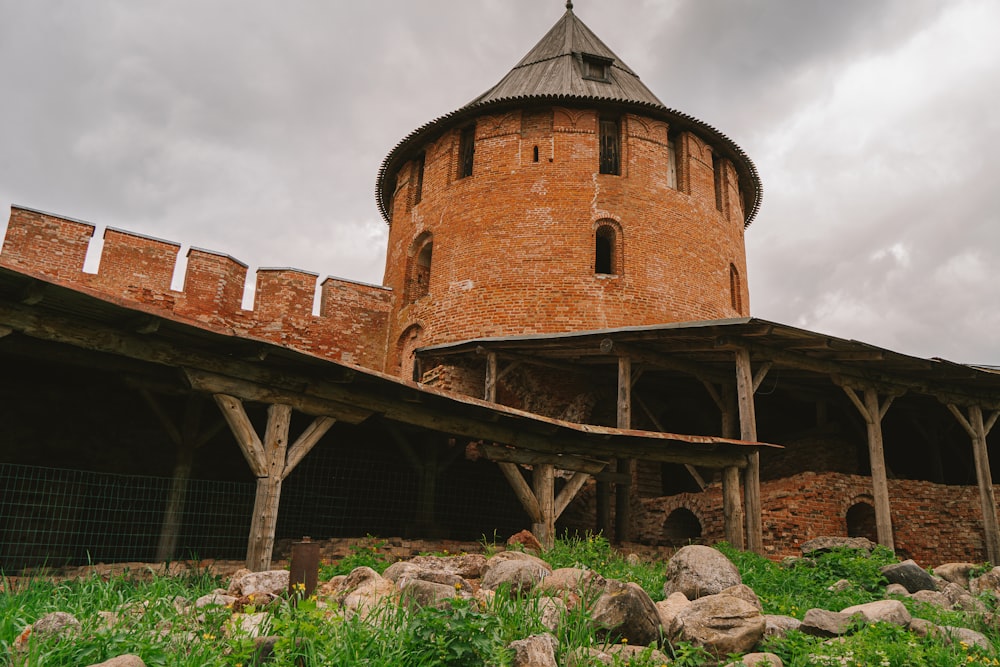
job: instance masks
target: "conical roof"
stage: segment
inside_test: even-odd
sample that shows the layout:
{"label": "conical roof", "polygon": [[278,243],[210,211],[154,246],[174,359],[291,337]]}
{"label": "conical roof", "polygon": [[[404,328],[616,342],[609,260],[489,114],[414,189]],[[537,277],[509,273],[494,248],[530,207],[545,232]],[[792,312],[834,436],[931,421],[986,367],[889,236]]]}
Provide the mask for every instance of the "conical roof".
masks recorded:
{"label": "conical roof", "polygon": [[739,175],[740,188],[746,203],[745,226],[749,226],[759,210],[762,197],[762,186],[755,166],[747,154],[728,137],[715,128],[692,116],[667,107],[640,81],[639,77],[574,14],[571,2],[567,2],[567,11],[539,42],[494,86],[464,106],[416,129],[395,146],[382,163],[376,183],[376,200],[383,218],[389,223],[390,203],[398,170],[429,142],[450,128],[488,110],[549,103],[568,106],[587,104],[612,105],[665,120],[672,128],[694,132],[710,143],[714,149],[731,159]]}
{"label": "conical roof", "polygon": [[[527,55],[495,86],[466,106],[482,105],[503,100],[522,99],[528,97],[574,97],[644,104],[665,108],[661,101],[640,81],[638,76],[574,14],[570,5],[562,17]],[[606,67],[602,76],[588,76],[588,62],[594,62]]]}

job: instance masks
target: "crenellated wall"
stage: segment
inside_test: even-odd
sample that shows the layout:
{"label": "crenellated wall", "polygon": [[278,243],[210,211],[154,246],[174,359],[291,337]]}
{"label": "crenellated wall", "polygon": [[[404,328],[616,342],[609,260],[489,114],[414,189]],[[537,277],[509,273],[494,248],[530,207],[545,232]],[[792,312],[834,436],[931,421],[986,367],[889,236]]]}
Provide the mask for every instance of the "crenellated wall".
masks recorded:
{"label": "crenellated wall", "polygon": [[381,371],[384,364],[388,323],[394,296],[391,289],[329,277],[320,284],[320,313],[313,315],[317,274],[290,268],[258,268],[253,310],[241,308],[248,266],[228,255],[191,247],[181,292],[170,289],[181,245],[119,229],[106,228],[98,273],[85,273],[83,269],[95,225],[19,207],[13,207],[0,256],[0,266],[159,316],[231,335],[259,339],[334,360]]}

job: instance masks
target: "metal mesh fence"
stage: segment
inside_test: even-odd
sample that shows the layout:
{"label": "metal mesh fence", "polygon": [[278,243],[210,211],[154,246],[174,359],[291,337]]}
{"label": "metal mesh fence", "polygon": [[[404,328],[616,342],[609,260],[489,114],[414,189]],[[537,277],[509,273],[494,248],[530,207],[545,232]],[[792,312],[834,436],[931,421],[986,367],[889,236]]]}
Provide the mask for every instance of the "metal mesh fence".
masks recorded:
{"label": "metal mesh fence", "polygon": [[[428,495],[427,481],[403,464],[360,455],[349,459],[335,452],[314,452],[283,482],[276,538],[308,536],[316,538],[374,535],[382,536],[443,537],[473,540],[496,533],[508,534],[524,527],[526,519],[511,491],[494,468],[462,461],[437,478],[431,492],[433,512],[428,516],[426,502],[421,511],[419,497]],[[62,469],[0,463],[0,570],[12,575],[27,567],[77,565],[92,562],[155,561],[175,480],[169,478]],[[255,482],[190,479],[187,483],[172,557],[241,559],[245,556],[255,494]]]}

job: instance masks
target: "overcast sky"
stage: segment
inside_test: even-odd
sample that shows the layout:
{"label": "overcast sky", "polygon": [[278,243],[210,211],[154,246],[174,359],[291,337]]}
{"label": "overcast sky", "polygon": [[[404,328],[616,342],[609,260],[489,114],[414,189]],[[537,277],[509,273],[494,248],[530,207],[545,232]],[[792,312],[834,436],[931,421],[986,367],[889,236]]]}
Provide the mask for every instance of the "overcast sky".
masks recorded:
{"label": "overcast sky", "polygon": [[[288,266],[380,285],[387,236],[372,194],[382,158],[412,129],[461,106],[498,81],[562,15],[564,0],[225,0],[0,0],[0,233],[13,203],[91,222],[130,230],[232,255],[253,267]],[[747,235],[752,315],[926,357],[1000,365],[1000,38],[1000,1],[985,0],[576,0],[574,11],[668,106],[695,116],[725,132],[756,161],[765,189],[763,207]]]}

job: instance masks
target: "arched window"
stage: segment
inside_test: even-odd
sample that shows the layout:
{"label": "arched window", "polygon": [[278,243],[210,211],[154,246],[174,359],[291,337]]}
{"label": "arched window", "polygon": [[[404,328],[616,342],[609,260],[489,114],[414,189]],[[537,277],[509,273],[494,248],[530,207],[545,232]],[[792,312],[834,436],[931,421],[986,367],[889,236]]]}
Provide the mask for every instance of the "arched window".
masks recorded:
{"label": "arched window", "polygon": [[415,350],[420,346],[423,329],[419,324],[413,324],[405,329],[397,342],[397,351],[400,377],[408,380],[419,381],[419,366],[416,361]]}
{"label": "arched window", "polygon": [[594,243],[594,273],[602,275],[622,275],[621,238],[620,231],[617,225],[612,221],[604,220],[599,223],[595,230]]}
{"label": "arched window", "polygon": [[426,232],[417,237],[411,247],[410,255],[408,259],[408,269],[405,287],[406,300],[410,303],[414,302],[428,294],[430,281],[433,249],[433,240],[431,234]]}
{"label": "arched window", "polygon": [[730,289],[731,303],[732,307],[737,313],[742,314],[742,286],[739,272],[735,265],[730,263]]}

